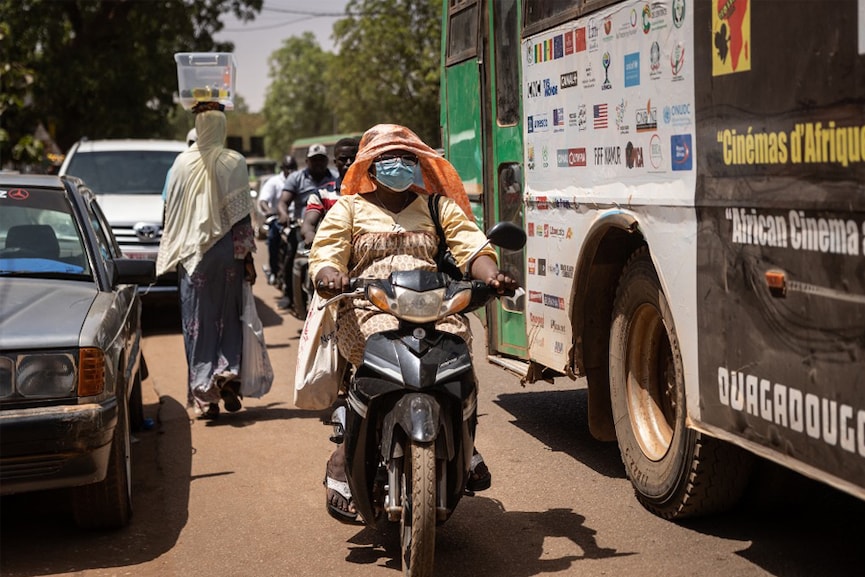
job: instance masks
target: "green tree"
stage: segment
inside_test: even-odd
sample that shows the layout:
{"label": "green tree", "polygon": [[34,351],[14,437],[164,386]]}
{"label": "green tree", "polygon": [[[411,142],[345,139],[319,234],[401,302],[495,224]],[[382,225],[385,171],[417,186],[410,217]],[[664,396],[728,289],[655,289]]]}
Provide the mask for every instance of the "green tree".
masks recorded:
{"label": "green tree", "polygon": [[338,123],[340,132],[363,130],[375,124],[384,122],[401,124],[410,127],[430,146],[438,146],[440,142],[439,96],[441,25],[441,0],[350,0],[345,8],[348,16],[334,24],[334,38],[339,50],[333,66],[328,71],[328,100]]}
{"label": "green tree", "polygon": [[3,77],[0,93],[2,128],[0,132],[0,160],[5,164],[15,146],[42,124],[64,151],[76,140],[84,136],[92,138],[170,136],[174,127],[166,120],[174,106],[173,96],[177,89],[176,69],[173,54],[177,52],[232,51],[232,44],[215,42],[212,35],[222,29],[221,15],[231,11],[242,21],[253,20],[264,0],[0,0],[0,68]]}
{"label": "green tree", "polygon": [[322,49],[311,32],[307,32],[299,37],[290,37],[269,57],[269,75],[271,82],[267,90],[263,111],[266,123],[265,135],[265,149],[270,157],[277,158],[290,151],[291,144],[295,139],[335,132],[333,113],[328,101],[328,94],[331,89],[326,79],[326,73],[332,65],[334,55]]}

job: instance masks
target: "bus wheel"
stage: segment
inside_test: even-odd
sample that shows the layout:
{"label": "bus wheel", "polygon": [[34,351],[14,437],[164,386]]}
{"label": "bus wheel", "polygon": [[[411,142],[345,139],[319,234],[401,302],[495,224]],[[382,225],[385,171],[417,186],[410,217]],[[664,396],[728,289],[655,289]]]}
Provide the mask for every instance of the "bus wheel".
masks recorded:
{"label": "bus wheel", "polygon": [[617,439],[625,468],[640,503],[656,515],[668,519],[677,519],[707,514],[728,509],[738,501],[748,480],[752,460],[749,454],[731,445],[705,436],[685,426],[686,408],[682,359],[671,310],[662,289],[647,248],[643,247],[632,255],[622,274],[614,303],[610,341],[610,392]]}

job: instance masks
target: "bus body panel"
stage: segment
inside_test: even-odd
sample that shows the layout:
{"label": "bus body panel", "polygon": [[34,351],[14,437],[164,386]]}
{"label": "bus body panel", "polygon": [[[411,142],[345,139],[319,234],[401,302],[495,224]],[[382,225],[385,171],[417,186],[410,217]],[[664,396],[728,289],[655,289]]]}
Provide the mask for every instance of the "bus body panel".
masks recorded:
{"label": "bus body panel", "polygon": [[[865,227],[865,59],[858,48],[865,31],[858,27],[856,2],[778,4],[752,1],[731,23],[725,38],[717,10],[701,3],[694,7],[705,33],[698,39],[696,59],[713,63],[700,68],[697,77],[697,157],[702,185],[697,192],[699,317],[700,421],[861,487],[865,476]],[[785,284],[774,289],[767,284],[767,274]],[[719,59],[726,49],[726,63]]]}
{"label": "bus body panel", "polygon": [[445,156],[456,168],[472,203],[472,208],[479,226],[484,227],[483,208],[481,202],[484,185],[483,176],[481,123],[480,96],[481,89],[478,74],[478,64],[476,59],[470,59],[459,64],[446,68],[443,75],[442,97],[446,103],[447,116],[446,121],[449,131],[443,141]]}
{"label": "bus body panel", "polygon": [[[631,243],[646,243],[670,307],[682,355],[689,426],[865,499],[865,25],[865,4],[860,0],[784,3],[755,0],[644,2],[600,2],[600,10],[576,1],[548,26],[529,21],[530,33],[520,36],[522,182],[526,233],[526,355],[515,354],[552,374],[579,375],[606,362],[609,312]],[[478,147],[478,166],[498,166],[500,141]],[[520,343],[511,333],[496,331],[497,351]],[[486,216],[498,216],[501,189],[494,197],[484,197]],[[449,101],[442,134],[454,136],[449,122],[457,103]],[[528,3],[548,15],[562,4]],[[590,396],[607,392],[589,379]]]}

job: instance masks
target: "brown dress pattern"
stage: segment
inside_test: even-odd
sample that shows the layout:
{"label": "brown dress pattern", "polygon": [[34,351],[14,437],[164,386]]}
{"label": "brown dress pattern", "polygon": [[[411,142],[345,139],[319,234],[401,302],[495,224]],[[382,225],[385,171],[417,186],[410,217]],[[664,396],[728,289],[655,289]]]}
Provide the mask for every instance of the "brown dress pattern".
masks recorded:
{"label": "brown dress pattern", "polygon": [[[349,264],[349,277],[386,278],[392,271],[415,270],[436,270],[434,258],[437,250],[437,240],[434,234],[423,232],[400,231],[396,232],[372,232],[355,235],[352,240],[353,247]],[[398,319],[375,308],[364,297],[341,301],[337,317],[337,337],[340,354],[355,366],[360,365],[366,341],[370,335],[398,328]],[[471,334],[467,319],[462,315],[452,315],[436,323],[438,329],[458,336],[466,341],[471,349]]]}

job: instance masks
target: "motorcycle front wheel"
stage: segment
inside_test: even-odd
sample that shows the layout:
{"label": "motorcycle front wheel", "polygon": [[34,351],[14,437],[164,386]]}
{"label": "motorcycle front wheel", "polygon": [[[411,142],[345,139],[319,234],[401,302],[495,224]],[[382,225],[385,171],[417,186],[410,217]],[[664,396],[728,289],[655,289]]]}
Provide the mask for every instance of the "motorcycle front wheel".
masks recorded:
{"label": "motorcycle front wheel", "polygon": [[401,541],[404,577],[431,577],[433,572],[436,520],[436,501],[435,497],[436,477],[436,468],[434,443],[420,443],[411,440],[408,454],[410,461],[404,469],[402,498]]}

